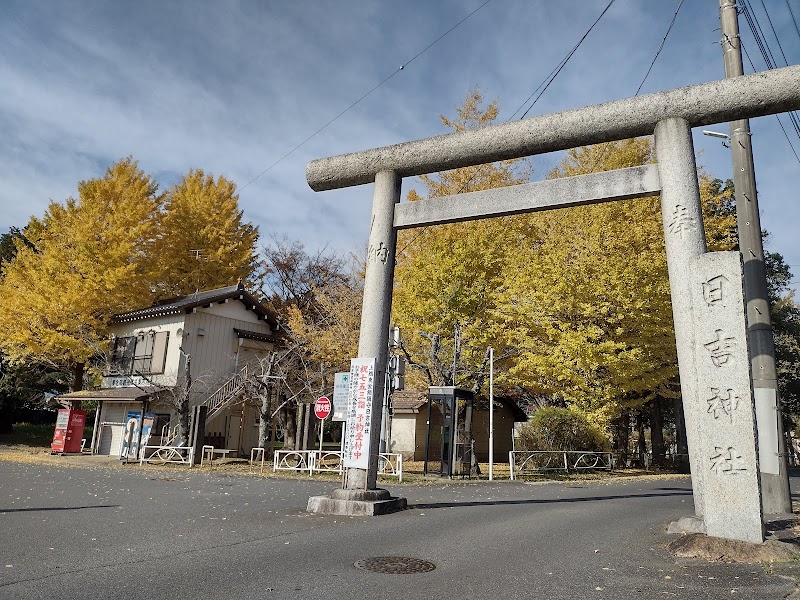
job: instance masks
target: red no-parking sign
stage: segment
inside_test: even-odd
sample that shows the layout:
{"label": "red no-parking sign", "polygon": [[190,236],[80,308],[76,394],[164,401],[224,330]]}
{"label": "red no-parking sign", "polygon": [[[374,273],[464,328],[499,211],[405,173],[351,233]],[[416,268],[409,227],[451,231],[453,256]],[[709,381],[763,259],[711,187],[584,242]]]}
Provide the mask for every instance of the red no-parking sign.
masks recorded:
{"label": "red no-parking sign", "polygon": [[328,398],[323,396],[319,398],[316,402],[314,406],[315,414],[318,418],[322,420],[326,418],[330,415],[331,411],[331,403]]}

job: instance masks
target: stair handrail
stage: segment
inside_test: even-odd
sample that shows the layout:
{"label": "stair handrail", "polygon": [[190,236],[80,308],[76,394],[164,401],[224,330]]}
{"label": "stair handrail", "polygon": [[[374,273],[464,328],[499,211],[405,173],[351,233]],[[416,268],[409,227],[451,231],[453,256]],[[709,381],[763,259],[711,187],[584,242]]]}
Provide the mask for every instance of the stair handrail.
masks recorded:
{"label": "stair handrail", "polygon": [[203,404],[207,406],[209,415],[216,410],[230,399],[238,394],[244,386],[248,375],[248,367],[247,363],[239,372],[234,375],[217,390],[206,399]]}

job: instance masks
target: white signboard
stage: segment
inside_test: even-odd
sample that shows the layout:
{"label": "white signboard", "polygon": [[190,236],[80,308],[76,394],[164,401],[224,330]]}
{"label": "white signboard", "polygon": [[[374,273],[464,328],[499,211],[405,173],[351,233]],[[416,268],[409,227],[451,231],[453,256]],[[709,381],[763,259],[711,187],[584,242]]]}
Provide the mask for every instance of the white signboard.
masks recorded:
{"label": "white signboard", "polygon": [[152,385],[146,378],[138,375],[132,376],[111,376],[103,377],[102,385],[106,388],[142,387]]}
{"label": "white signboard", "polygon": [[755,388],[754,390],[757,425],[760,472],[780,475],[779,447],[777,434],[778,428],[777,394],[775,389],[763,388]]}
{"label": "white signboard", "polygon": [[347,414],[349,390],[349,372],[335,373],[333,400],[333,421],[347,421]]}
{"label": "white signboard", "polygon": [[347,468],[367,469],[369,465],[372,403],[375,385],[375,358],[367,359],[352,359],[349,377],[349,388],[347,414],[347,421],[344,444],[343,465]]}

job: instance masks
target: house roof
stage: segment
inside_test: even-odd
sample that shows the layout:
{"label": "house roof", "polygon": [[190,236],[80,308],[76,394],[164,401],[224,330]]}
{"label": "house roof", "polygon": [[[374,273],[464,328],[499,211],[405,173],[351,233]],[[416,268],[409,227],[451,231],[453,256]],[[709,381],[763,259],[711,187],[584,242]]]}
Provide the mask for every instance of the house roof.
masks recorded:
{"label": "house roof", "polygon": [[[409,390],[396,391],[392,395],[392,407],[394,412],[405,413],[418,413],[427,403],[427,392],[423,391]],[[527,421],[527,416],[524,412],[512,398],[503,396],[495,396],[494,401],[500,404],[511,412],[514,421],[521,422]],[[489,411],[488,397],[480,396],[476,398],[475,409],[481,411]]]}
{"label": "house roof", "polygon": [[411,390],[400,390],[392,393],[392,405],[393,411],[407,413],[411,412],[416,413],[419,409],[427,404],[427,392]]}
{"label": "house roof", "polygon": [[223,302],[230,299],[239,299],[248,310],[253,310],[260,318],[265,320],[271,325],[276,326],[277,322],[274,316],[240,283],[232,286],[199,292],[193,294],[159,301],[148,307],[142,308],[112,316],[112,322],[117,323],[133,321],[158,316],[191,312],[194,308],[210,306],[214,302]]}
{"label": "house roof", "polygon": [[[513,398],[505,396],[494,396],[494,401],[501,404],[501,405],[509,410],[515,422],[526,422],[528,417],[524,410],[522,410]],[[480,411],[489,411],[489,398],[484,396],[479,396],[476,400],[476,409]]]}
{"label": "house roof", "polygon": [[69,401],[82,400],[113,401],[146,401],[159,392],[162,388],[150,386],[144,386],[140,388],[134,387],[116,388],[112,388],[93,390],[85,390],[58,395],[53,398],[55,400],[65,400]]}

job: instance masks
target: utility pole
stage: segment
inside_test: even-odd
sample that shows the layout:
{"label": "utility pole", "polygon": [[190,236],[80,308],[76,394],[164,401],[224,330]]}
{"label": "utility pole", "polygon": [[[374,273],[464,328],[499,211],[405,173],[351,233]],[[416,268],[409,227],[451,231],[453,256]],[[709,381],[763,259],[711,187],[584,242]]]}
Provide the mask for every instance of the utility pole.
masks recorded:
{"label": "utility pole", "polygon": [[[740,250],[743,256],[745,297],[748,337],[756,411],[759,446],[763,514],[784,514],[792,512],[785,444],[778,391],[773,334],[771,323],[755,177],[749,120],[730,121],[730,143],[733,161],[737,224]],[[719,0],[723,55],[726,79],[743,75],[743,66],[740,42],[736,0]]]}

